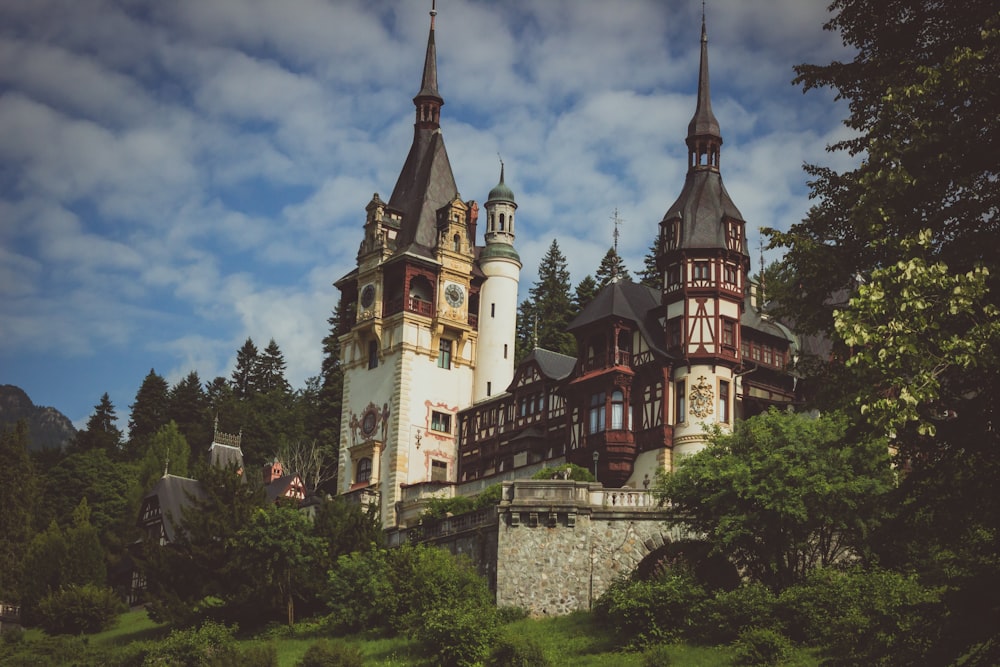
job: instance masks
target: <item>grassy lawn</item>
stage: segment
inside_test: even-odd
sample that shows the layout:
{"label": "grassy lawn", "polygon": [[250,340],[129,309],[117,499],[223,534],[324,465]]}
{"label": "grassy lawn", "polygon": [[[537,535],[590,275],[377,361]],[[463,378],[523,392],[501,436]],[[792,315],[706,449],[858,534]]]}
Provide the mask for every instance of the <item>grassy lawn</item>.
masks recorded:
{"label": "grassy lawn", "polygon": [[[579,612],[567,616],[519,620],[504,626],[501,631],[508,635],[531,639],[541,646],[552,667],[643,667],[643,654],[616,650],[614,639],[587,613]],[[365,664],[380,667],[433,667],[435,663],[417,642],[400,637],[387,638],[359,635],[343,639],[359,647],[365,656]],[[119,646],[138,641],[154,641],[169,634],[169,627],[151,621],[143,610],[134,610],[122,615],[116,627],[108,631],[89,636],[85,641],[91,648]],[[665,649],[670,665],[697,667],[729,666],[734,664],[734,653],[731,647],[709,647],[675,644]],[[312,636],[287,636],[272,630],[266,637],[277,648],[279,667],[294,667],[318,637]],[[38,630],[28,630],[24,636],[23,643],[38,646],[38,664],[53,664],[45,647],[51,640]],[[815,667],[820,663],[809,651],[798,650],[782,665],[790,667]],[[0,665],[7,664],[0,649]],[[64,638],[72,642],[81,640]]]}

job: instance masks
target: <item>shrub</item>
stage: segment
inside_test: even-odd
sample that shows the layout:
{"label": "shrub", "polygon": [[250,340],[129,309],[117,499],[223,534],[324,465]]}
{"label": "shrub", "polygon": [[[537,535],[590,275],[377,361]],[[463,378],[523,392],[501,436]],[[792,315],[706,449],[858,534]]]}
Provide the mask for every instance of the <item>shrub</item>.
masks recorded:
{"label": "shrub", "polygon": [[790,641],[778,631],[767,628],[748,628],[741,632],[735,644],[736,663],[740,665],[757,666],[764,666],[777,665],[788,656],[792,647]]}
{"label": "shrub", "polygon": [[786,589],[779,597],[778,610],[787,632],[792,638],[822,647],[832,665],[920,663],[928,645],[934,641],[935,620],[926,611],[937,599],[937,593],[921,585],[914,577],[881,569],[865,570],[859,568],[846,571],[823,569],[812,572],[804,583]]}
{"label": "shrub", "polygon": [[99,587],[91,584],[80,586],[71,585],[45,597],[39,602],[37,610],[40,626],[49,634],[90,634],[109,629],[117,620],[118,615],[126,611],[126,606],[112,589]]}
{"label": "shrub", "polygon": [[477,510],[494,505],[498,504],[502,498],[502,484],[498,483],[488,486],[473,498],[473,510]]}
{"label": "shrub", "polygon": [[240,667],[278,667],[278,653],[277,648],[272,642],[255,641],[244,645],[240,651],[239,662]]}
{"label": "shrub", "polygon": [[309,647],[301,660],[297,663],[298,667],[363,667],[363,654],[359,648],[341,640],[320,639]]}
{"label": "shrub", "polygon": [[535,473],[531,478],[537,480],[562,479],[566,471],[569,471],[569,479],[575,481],[592,482],[596,481],[592,473],[585,468],[575,464],[568,463],[558,466],[544,468]]}
{"label": "shrub", "polygon": [[195,629],[175,630],[165,639],[153,645],[146,659],[145,665],[169,667],[176,665],[183,665],[187,667],[213,667],[223,665],[239,665],[241,656],[234,638],[235,628],[211,621],[207,621],[200,627]]}
{"label": "shrub", "polygon": [[763,584],[752,582],[745,582],[731,591],[719,591],[696,606],[690,614],[692,625],[690,639],[710,645],[718,645],[732,643],[743,629],[753,627],[779,629],[776,614],[777,597]]}
{"label": "shrub", "polygon": [[19,625],[14,625],[14,626],[1,632],[0,633],[0,639],[2,639],[4,645],[13,645],[22,642],[24,638],[24,631]]}
{"label": "shrub", "polygon": [[550,663],[539,644],[531,638],[516,635],[502,638],[493,648],[485,663],[486,667],[547,667]]}
{"label": "shrub", "polygon": [[456,598],[448,602],[443,602],[423,614],[422,621],[415,634],[417,639],[428,647],[443,667],[468,667],[480,663],[487,655],[496,638],[497,628],[495,609],[491,605]]}
{"label": "shrub", "polygon": [[388,552],[384,549],[374,548],[367,552],[356,552],[340,556],[335,567],[328,573],[327,604],[330,611],[329,624],[332,634],[346,634],[370,627],[390,629],[398,596],[392,585],[389,573]]}
{"label": "shrub", "polygon": [[656,644],[646,649],[642,655],[642,667],[667,667],[672,664],[673,660],[668,647],[666,644]]}
{"label": "shrub", "polygon": [[515,606],[501,606],[496,609],[498,623],[504,625],[527,618],[529,614],[528,610],[524,608]]}
{"label": "shrub", "polygon": [[456,515],[465,513],[474,509],[474,502],[472,498],[464,496],[458,496],[450,498],[438,498],[434,497],[430,498],[425,510],[420,515],[420,519],[441,519],[451,515]]}
{"label": "shrub", "polygon": [[641,648],[653,643],[672,641],[686,635],[691,624],[690,609],[707,598],[707,594],[687,568],[675,567],[664,572],[656,579],[648,581],[621,579],[612,584],[598,600],[594,608],[598,619],[611,628],[615,637],[628,648]]}

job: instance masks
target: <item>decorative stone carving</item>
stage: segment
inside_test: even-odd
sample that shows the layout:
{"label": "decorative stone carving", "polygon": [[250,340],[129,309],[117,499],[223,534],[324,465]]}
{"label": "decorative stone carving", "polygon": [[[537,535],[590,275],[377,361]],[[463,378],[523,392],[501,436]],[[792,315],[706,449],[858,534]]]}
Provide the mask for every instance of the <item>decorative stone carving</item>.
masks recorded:
{"label": "decorative stone carving", "polygon": [[691,389],[690,395],[691,411],[694,416],[701,419],[705,418],[713,413],[714,394],[713,389],[706,380],[705,376],[700,376],[697,383]]}

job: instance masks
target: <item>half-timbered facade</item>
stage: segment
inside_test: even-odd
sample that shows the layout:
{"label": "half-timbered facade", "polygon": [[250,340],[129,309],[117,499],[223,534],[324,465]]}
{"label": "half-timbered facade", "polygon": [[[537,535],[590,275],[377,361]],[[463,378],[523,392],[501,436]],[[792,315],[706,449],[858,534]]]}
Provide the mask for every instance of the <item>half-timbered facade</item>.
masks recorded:
{"label": "half-timbered facade", "polygon": [[795,335],[763,314],[753,299],[744,220],[721,180],[722,134],[711,105],[706,30],[702,24],[697,106],[687,131],[688,170],[681,192],[660,221],[656,258],[660,281],[654,288],[618,280],[605,287],[568,327],[578,343],[575,358],[537,348],[514,368],[514,333],[520,260],[514,247],[515,197],[502,176],[486,201],[484,246],[476,246],[478,204],[459,198],[440,132],[433,11],[412,147],[388,204],[376,194],[368,205],[357,269],[337,282],[343,298],[342,360],[345,376],[340,453],[340,492],[379,502],[385,527],[398,527],[418,518],[422,501],[443,495],[476,493],[491,482],[530,475],[543,466],[571,462],[592,470],[606,487],[647,487],[658,471],[671,468],[676,458],[704,447],[710,427],[731,428],[735,420],[795,400],[796,385],[788,369],[795,354]]}

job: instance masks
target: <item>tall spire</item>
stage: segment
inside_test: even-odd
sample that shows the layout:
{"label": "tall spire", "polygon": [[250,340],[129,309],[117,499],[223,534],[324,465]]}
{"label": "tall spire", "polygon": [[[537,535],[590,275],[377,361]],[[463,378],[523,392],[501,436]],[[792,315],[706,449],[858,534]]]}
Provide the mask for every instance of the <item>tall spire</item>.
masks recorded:
{"label": "tall spire", "polygon": [[430,27],[420,90],[413,100],[416,107],[416,125],[421,128],[435,129],[439,127],[440,115],[440,109],[444,102],[439,93],[436,60],[435,30],[436,0],[432,0],[432,5]]}
{"label": "tall spire", "polygon": [[712,110],[708,61],[708,43],[705,16],[703,7],[701,34],[701,50],[696,112],[689,124],[686,142],[689,149],[689,169],[707,169],[718,170],[720,146],[723,142],[719,124]]}

